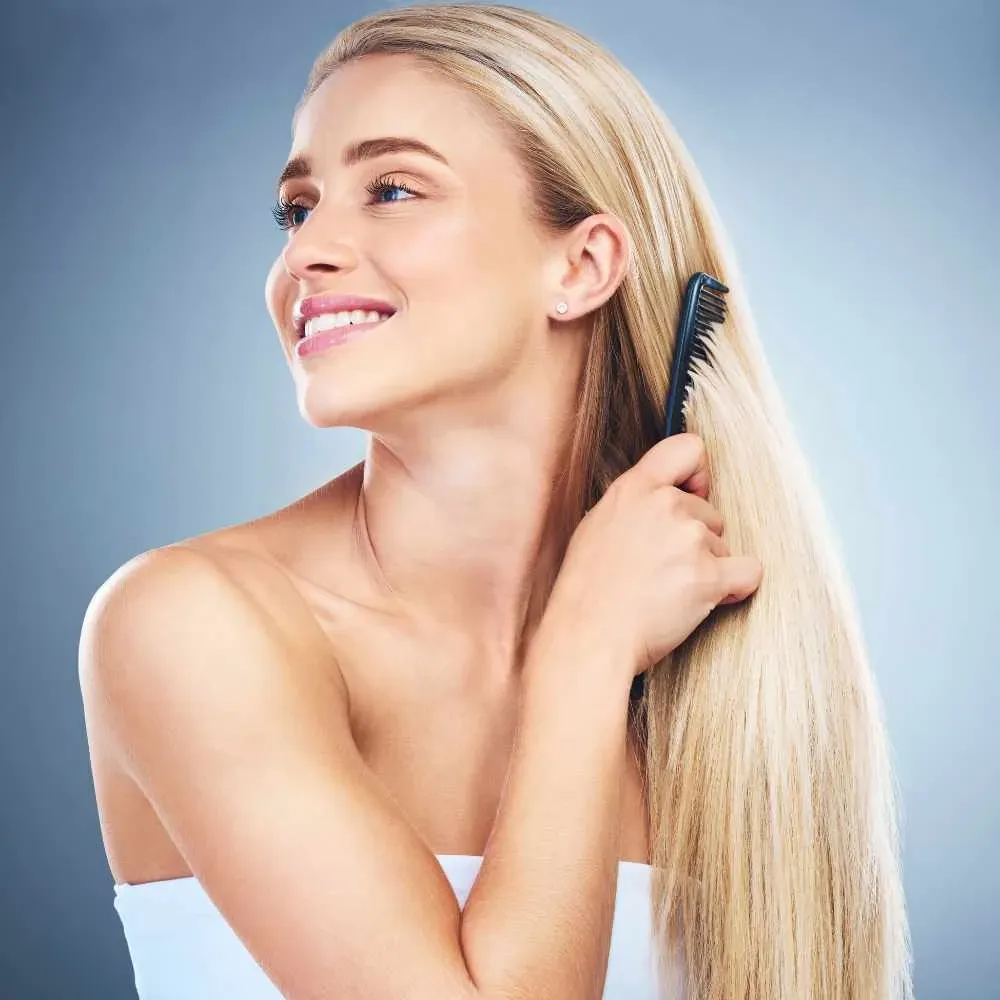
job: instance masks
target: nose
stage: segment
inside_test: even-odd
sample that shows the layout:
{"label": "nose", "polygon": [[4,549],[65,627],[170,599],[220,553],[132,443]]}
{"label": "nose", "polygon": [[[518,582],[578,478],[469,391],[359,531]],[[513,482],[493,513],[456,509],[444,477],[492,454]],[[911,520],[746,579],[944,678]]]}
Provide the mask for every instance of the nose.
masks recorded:
{"label": "nose", "polygon": [[281,254],[285,269],[292,278],[301,281],[308,280],[310,276],[352,269],[357,266],[357,252],[350,240],[343,236],[339,238],[331,234],[329,227],[324,231],[317,224],[317,209],[301,227],[291,235]]}

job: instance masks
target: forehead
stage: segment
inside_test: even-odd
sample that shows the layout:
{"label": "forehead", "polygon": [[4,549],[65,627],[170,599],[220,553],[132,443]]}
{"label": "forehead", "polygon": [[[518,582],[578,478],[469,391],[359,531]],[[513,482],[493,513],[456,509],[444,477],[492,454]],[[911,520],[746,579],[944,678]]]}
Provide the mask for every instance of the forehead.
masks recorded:
{"label": "forehead", "polygon": [[465,89],[435,74],[411,56],[378,54],[360,58],[336,69],[301,108],[296,119],[291,156],[303,152],[319,160],[333,162],[341,148],[352,142],[379,136],[411,136],[442,152],[454,172],[472,171],[486,162],[516,170],[516,159],[486,106]]}

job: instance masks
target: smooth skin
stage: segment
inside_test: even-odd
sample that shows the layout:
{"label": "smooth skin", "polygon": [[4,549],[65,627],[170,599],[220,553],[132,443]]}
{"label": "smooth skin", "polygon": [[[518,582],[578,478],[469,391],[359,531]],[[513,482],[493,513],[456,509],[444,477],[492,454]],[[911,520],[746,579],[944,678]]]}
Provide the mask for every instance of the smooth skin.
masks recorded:
{"label": "smooth skin", "polygon": [[[518,162],[469,97],[402,56],[379,56],[341,68],[312,97],[297,120],[291,154],[310,157],[311,174],[285,183],[283,195],[303,206],[266,281],[266,301],[292,373],[301,414],[316,427],[355,426],[372,432],[367,460],[275,514],[142,554],[121,567],[98,589],[87,610],[80,641],[80,676],[101,826],[117,883],[195,876],[287,1000],[600,998],[606,968],[618,859],[648,860],[647,819],[626,723],[627,692],[642,655],[694,627],[706,604],[754,589],[750,563],[727,556],[717,515],[678,485],[707,484],[703,447],[689,434],[659,444],[593,509],[577,531],[547,608],[527,607],[529,583],[553,555],[541,525],[572,413],[590,312],[614,293],[626,267],[628,235],[614,216],[595,215],[558,240],[540,235],[528,220]],[[373,334],[302,362],[294,356],[293,300],[322,292],[357,293],[389,300],[399,311]],[[616,578],[596,587],[593,569],[616,545],[650,546],[627,521],[663,512],[660,558],[615,564]],[[353,141],[383,136],[415,136],[443,153],[449,165],[416,153],[396,153],[344,167],[340,153]],[[463,913],[433,853],[484,854],[480,875]],[[641,614],[615,614],[607,598],[617,588],[650,596]],[[412,189],[373,199],[364,186],[386,172]],[[698,596],[661,626],[680,585]],[[531,639],[519,656],[521,628]]]}

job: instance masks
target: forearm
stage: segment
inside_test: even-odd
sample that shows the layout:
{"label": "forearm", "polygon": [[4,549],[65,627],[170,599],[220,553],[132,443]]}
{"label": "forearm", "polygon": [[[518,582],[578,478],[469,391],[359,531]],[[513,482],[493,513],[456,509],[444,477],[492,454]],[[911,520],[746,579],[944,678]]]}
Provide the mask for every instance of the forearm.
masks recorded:
{"label": "forearm", "polygon": [[467,964],[482,997],[492,1000],[538,996],[553,1000],[599,1000],[605,979],[617,885],[629,684],[610,644],[599,636],[585,637],[578,623],[550,619],[542,623],[529,650],[522,679],[520,714],[504,790],[479,874],[464,908],[460,935]]}

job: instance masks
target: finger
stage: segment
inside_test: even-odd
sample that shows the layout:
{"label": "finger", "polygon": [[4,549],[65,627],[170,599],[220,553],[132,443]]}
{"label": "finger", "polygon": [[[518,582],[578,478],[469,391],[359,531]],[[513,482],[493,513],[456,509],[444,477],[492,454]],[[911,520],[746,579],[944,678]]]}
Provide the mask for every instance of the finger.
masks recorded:
{"label": "finger", "polygon": [[762,579],[762,565],[755,556],[729,556],[720,560],[726,596],[717,603],[730,604],[744,600],[757,590]]}
{"label": "finger", "polygon": [[667,437],[658,442],[643,455],[635,467],[655,486],[683,486],[685,491],[707,498],[710,477],[706,449],[701,438],[693,433],[685,432]]}
{"label": "finger", "polygon": [[726,558],[732,556],[727,542],[718,534],[712,533],[708,535],[708,545],[709,549],[713,555],[719,558]]}
{"label": "finger", "polygon": [[714,505],[700,496],[686,492],[678,488],[674,488],[681,508],[691,516],[700,520],[708,526],[715,535],[721,536],[724,529],[724,522],[721,514]]}

